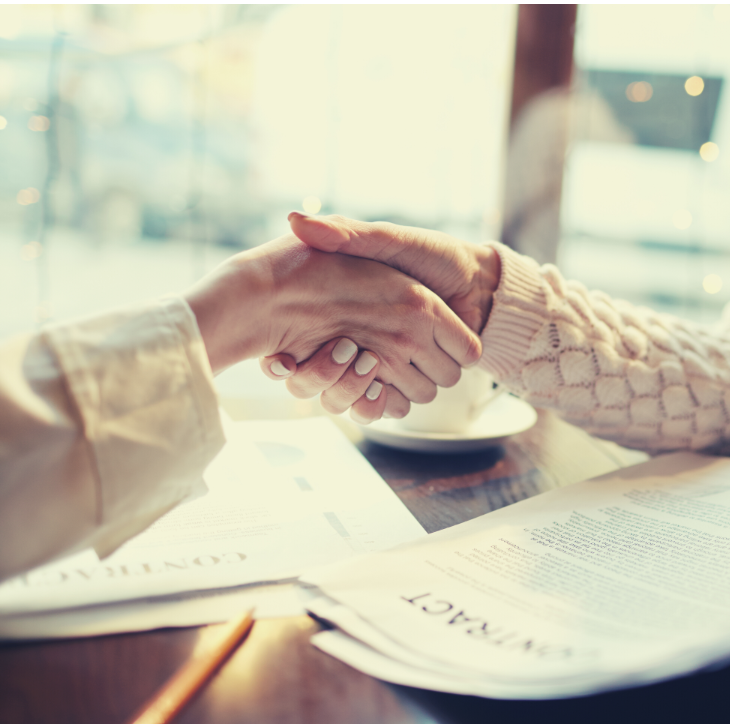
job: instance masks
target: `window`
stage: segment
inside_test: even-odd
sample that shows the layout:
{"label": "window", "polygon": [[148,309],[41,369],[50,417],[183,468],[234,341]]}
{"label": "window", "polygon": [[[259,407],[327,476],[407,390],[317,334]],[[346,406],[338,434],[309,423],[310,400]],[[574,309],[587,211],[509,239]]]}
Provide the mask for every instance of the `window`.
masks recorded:
{"label": "window", "polygon": [[730,72],[730,7],[677,5],[625,6],[580,5],[575,40],[576,75],[570,101],[572,112],[562,197],[562,237],[557,261],[565,274],[611,294],[700,321],[717,320],[730,289],[730,103],[725,80]]}
{"label": "window", "polygon": [[41,324],[179,290],[231,253],[287,232],[286,213],[294,208],[436,227],[475,241],[499,235],[503,166],[516,15],[516,6],[66,6],[0,5],[0,270],[0,336]]}

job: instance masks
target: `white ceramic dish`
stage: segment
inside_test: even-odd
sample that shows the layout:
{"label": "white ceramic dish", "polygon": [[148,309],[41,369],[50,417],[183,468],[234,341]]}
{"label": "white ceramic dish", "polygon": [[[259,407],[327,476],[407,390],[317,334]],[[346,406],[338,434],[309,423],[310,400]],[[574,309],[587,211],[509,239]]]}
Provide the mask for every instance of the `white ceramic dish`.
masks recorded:
{"label": "white ceramic dish", "polygon": [[383,419],[368,425],[361,425],[360,428],[366,439],[387,446],[412,451],[434,453],[462,453],[475,451],[498,444],[507,437],[525,431],[534,425],[537,419],[537,413],[531,405],[511,395],[506,394],[496,398],[470,426],[466,431],[457,434],[418,432],[399,428],[397,420]]}

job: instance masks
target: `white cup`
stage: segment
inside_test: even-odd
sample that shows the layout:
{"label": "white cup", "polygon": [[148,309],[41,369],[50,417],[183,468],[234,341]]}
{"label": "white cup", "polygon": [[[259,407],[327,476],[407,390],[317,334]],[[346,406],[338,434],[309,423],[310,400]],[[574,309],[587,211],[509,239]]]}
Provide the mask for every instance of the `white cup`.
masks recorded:
{"label": "white cup", "polygon": [[426,404],[411,404],[409,415],[395,422],[398,429],[421,432],[457,434],[464,432],[482,413],[487,406],[502,390],[494,385],[493,378],[481,369],[472,368],[463,370],[459,381],[455,386],[448,388],[439,387],[437,396],[433,402]]}

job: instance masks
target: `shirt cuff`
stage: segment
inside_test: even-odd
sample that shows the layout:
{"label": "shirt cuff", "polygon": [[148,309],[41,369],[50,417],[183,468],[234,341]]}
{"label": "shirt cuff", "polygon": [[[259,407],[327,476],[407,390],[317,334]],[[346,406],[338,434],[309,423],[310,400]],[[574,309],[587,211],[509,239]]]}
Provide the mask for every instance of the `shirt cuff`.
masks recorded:
{"label": "shirt cuff", "polygon": [[102,558],[183,500],[205,488],[201,473],[225,442],[210,365],[194,314],[183,299],[171,298],[44,329],[44,335],[59,361],[73,405],[77,408],[96,471],[96,528],[93,545]]}
{"label": "shirt cuff", "polygon": [[480,366],[491,373],[498,381],[507,379],[522,366],[533,338],[545,323],[547,299],[544,281],[534,260],[515,252],[501,243],[489,242],[490,246],[499,254],[501,261],[501,278],[493,299],[492,307],[488,321],[481,335],[483,348]]}

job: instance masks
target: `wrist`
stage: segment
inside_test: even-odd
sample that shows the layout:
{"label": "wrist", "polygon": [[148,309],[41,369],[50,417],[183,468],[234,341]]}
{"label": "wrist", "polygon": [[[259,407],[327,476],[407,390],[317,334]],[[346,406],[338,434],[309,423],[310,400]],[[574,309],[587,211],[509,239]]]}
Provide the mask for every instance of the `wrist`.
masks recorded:
{"label": "wrist", "polygon": [[264,355],[269,337],[273,293],[272,276],[265,259],[257,258],[248,251],[228,259],[186,291],[183,296],[194,313],[213,373],[218,373],[239,361]]}
{"label": "wrist", "polygon": [[489,243],[476,246],[475,254],[478,265],[478,288],[481,293],[481,303],[480,308],[483,314],[481,325],[477,333],[481,334],[489,319],[495,294],[501,278],[501,258],[496,249]]}

